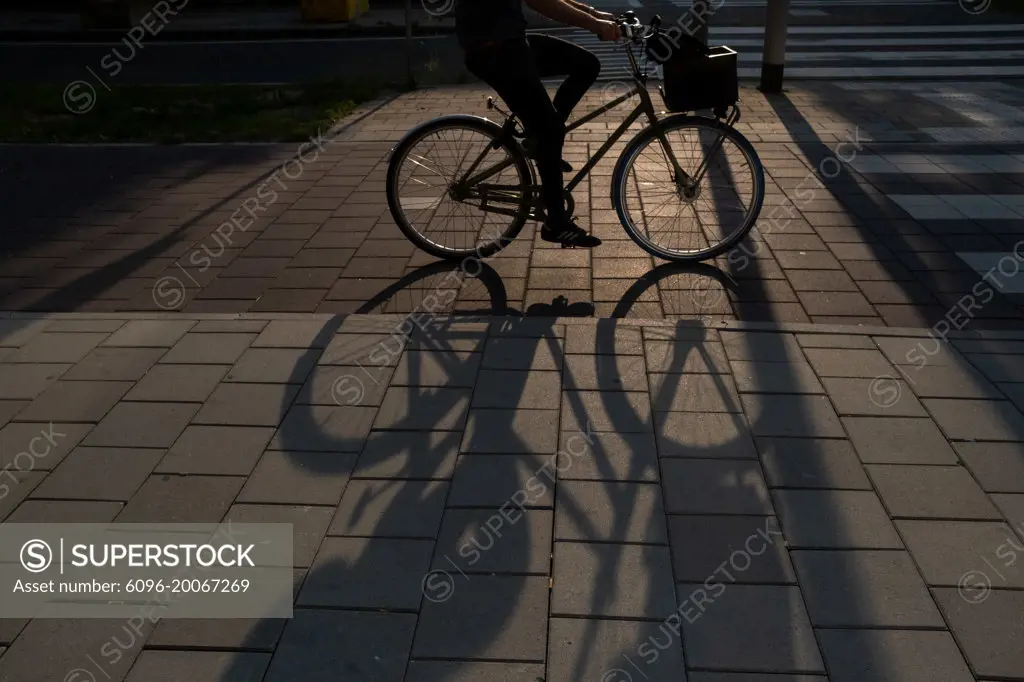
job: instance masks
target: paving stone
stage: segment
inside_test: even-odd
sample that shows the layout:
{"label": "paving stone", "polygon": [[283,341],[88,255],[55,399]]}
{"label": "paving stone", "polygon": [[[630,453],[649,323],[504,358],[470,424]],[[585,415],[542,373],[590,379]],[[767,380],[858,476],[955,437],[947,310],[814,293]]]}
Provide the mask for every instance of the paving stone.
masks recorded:
{"label": "paving stone", "polygon": [[245,481],[245,478],[220,476],[178,476],[154,475],[149,477],[117,517],[117,523],[220,523]]}
{"label": "paving stone", "polygon": [[996,587],[1024,587],[1024,572],[1013,559],[1015,555],[1007,546],[1021,546],[1011,528],[1004,523],[991,522],[904,520],[896,522],[928,585],[959,586],[970,596],[981,595],[972,587],[980,581]]}
{"label": "paving stone", "polygon": [[875,494],[869,491],[823,490],[774,490],[775,505],[790,548],[829,549],[902,549],[903,545],[882,505]]}
{"label": "paving stone", "polygon": [[657,412],[741,412],[739,397],[734,383],[731,377],[726,375],[695,374],[678,375],[674,374],[652,374],[651,379],[652,408]]}
{"label": "paving stone", "polygon": [[875,342],[889,360],[896,365],[909,366],[914,368],[905,371],[912,374],[917,369],[928,366],[958,366],[963,367],[968,365],[967,361],[953,346],[929,333],[929,335],[921,338],[889,337],[874,337]]}
{"label": "paving stone", "polygon": [[157,365],[151,369],[127,395],[126,400],[137,401],[203,402],[210,396],[228,371],[228,366],[206,365]]}
{"label": "paving stone", "polygon": [[940,431],[930,419],[888,417],[884,418],[858,418],[842,419],[862,462],[869,464],[956,464],[958,459]]}
{"label": "paving stone", "polygon": [[319,365],[376,366],[395,366],[408,343],[408,339],[395,331],[395,324],[390,320],[382,320],[389,326],[372,333],[339,333],[333,337],[318,361]]}
{"label": "paving stone", "polygon": [[702,582],[710,578],[731,583],[796,583],[796,577],[777,519],[767,516],[728,516],[672,515],[668,520],[676,582]]}
{"label": "paving stone", "polygon": [[802,363],[766,362],[732,362],[733,374],[738,390],[742,393],[805,393],[818,394],[825,392],[810,365]]}
{"label": "paving stone", "polygon": [[132,386],[131,382],[58,381],[41,394],[24,410],[18,414],[18,419],[25,421],[46,421],[81,422],[98,423]]}
{"label": "paving stone", "polygon": [[472,407],[477,408],[497,408],[550,409],[555,410],[559,408],[561,375],[557,372],[535,371],[531,372],[500,370],[481,370],[472,398]]}
{"label": "paving stone", "polygon": [[[656,442],[653,434],[629,433],[624,434],[606,433],[593,433],[586,437],[580,433],[565,432],[561,434],[559,452],[572,455],[572,466],[563,466],[557,475],[560,480],[604,480],[620,482],[633,481],[638,482],[659,480]],[[564,454],[559,457],[564,462]]]}
{"label": "paving stone", "polygon": [[410,662],[405,682],[477,682],[482,679],[491,682],[536,682],[545,678],[545,667],[541,664],[515,663],[495,663],[468,661],[435,661],[425,660]]}
{"label": "paving stone", "polygon": [[[533,453],[554,454],[558,443],[559,412],[555,410],[544,410],[472,409],[469,414],[460,451],[467,453]],[[583,433],[591,433],[588,429]]]}
{"label": "paving stone", "polygon": [[838,413],[843,416],[920,417],[928,416],[926,412],[907,384],[891,375],[872,378],[826,378],[822,380],[828,394],[834,402]]}
{"label": "paving stone", "polygon": [[358,675],[375,682],[402,682],[417,621],[415,614],[381,613],[361,611],[317,610],[296,609],[294,617],[287,624],[266,676],[263,682],[291,682],[298,679],[307,682],[332,682],[338,679],[339,671]]}
{"label": "paving stone", "polygon": [[460,430],[465,427],[472,391],[468,389],[404,387],[390,387],[385,395],[373,424],[374,429],[427,430]]}
{"label": "paving stone", "polygon": [[688,677],[689,682],[826,682],[827,678],[823,676],[761,673],[754,674],[746,673],[724,673],[702,672],[691,672]]}
{"label": "paving stone", "polygon": [[53,470],[91,430],[93,426],[84,424],[46,423],[24,423],[18,422],[9,424],[0,429],[0,469],[13,470]]}
{"label": "paving stone", "polygon": [[196,323],[191,320],[135,320],[128,322],[116,332],[110,335],[101,345],[107,347],[114,346],[144,348],[169,348],[175,345]]}
{"label": "paving stone", "polygon": [[483,353],[481,368],[486,369],[529,370],[560,370],[564,354],[561,341],[553,339],[501,338],[490,337]]}
{"label": "paving stone", "polygon": [[866,468],[891,517],[898,518],[995,519],[1000,519],[999,513],[965,468],[956,466],[868,465]]}
{"label": "paving stone", "polygon": [[303,349],[316,348],[324,348],[331,339],[331,322],[327,320],[272,320],[260,331],[259,336],[251,343],[252,347],[295,348]]}
{"label": "paving stone", "polygon": [[161,359],[160,363],[187,364],[206,364],[231,365],[238,360],[257,336],[253,334],[207,334],[189,333],[182,337]]}
{"label": "paving stone", "polygon": [[[198,321],[191,331],[198,333],[259,333],[268,326],[269,321],[254,319],[232,319],[228,320],[208,319]],[[301,322],[297,320],[279,320],[278,323],[287,327],[294,324],[301,328]]]}
{"label": "paving stone", "polygon": [[261,679],[270,662],[271,654],[248,652],[180,651],[144,650],[139,656],[127,677],[125,682],[174,682],[185,679],[197,682],[245,682],[256,679]]}
{"label": "paving stone", "polygon": [[954,445],[961,459],[975,477],[986,492],[1024,493],[1024,444],[1004,443],[956,443]]}
{"label": "paving stone", "polygon": [[434,570],[449,571],[453,568],[461,574],[488,573],[534,574],[547,576],[549,572],[552,541],[553,513],[547,510],[520,510],[511,504],[499,509],[446,509],[436,547],[432,566]]}
{"label": "paving stone", "polygon": [[760,671],[825,672],[807,613],[798,588],[781,586],[732,585],[709,600],[712,591],[696,585],[679,584],[679,595],[688,595],[680,601],[679,612],[683,615],[684,649],[688,666],[706,669]]}
{"label": "paving stone", "polygon": [[1021,536],[1024,537],[1024,495],[997,494],[990,496],[992,500]]}
{"label": "paving stone", "polygon": [[756,441],[768,482],[771,487],[793,488],[871,489],[871,485],[866,476],[860,461],[848,441],[816,439],[764,438]]}
{"label": "paving stone", "polygon": [[299,386],[280,384],[220,384],[200,410],[193,421],[197,424],[251,426],[278,426],[285,414],[289,409],[299,389]]}
{"label": "paving stone", "polygon": [[755,436],[806,437],[845,437],[838,417],[825,396],[807,396],[772,394],[743,394],[741,399],[751,425],[751,429]]}
{"label": "paving stone", "polygon": [[554,551],[551,615],[564,615],[618,617],[663,621],[675,600],[670,553],[665,546],[557,542]]}
{"label": "paving stone", "polygon": [[439,481],[353,480],[347,486],[329,530],[328,535],[371,537],[435,538],[439,529],[448,491],[448,483]]}
{"label": "paving stone", "polygon": [[1003,394],[977,371],[964,366],[925,366],[905,370],[904,376],[916,395],[920,397],[932,397],[967,398],[999,400],[1003,399]]}
{"label": "paving stone", "polygon": [[1024,382],[1024,371],[1021,370],[1020,363],[1021,358],[1017,355],[1003,354],[970,354],[965,357],[985,376],[994,381],[1000,381],[1018,383]]}
{"label": "paving stone", "polygon": [[23,409],[28,406],[29,401],[0,400],[0,429],[7,424]]}
{"label": "paving stone", "polygon": [[[546,682],[575,682],[579,680],[602,680],[606,682],[631,680],[634,666],[638,666],[643,679],[652,682],[678,682],[687,678],[679,638],[663,624],[649,622],[552,618],[548,644],[549,672]],[[655,649],[653,643],[660,647],[666,641],[670,642],[662,648]],[[642,649],[645,654],[642,660],[638,654]]]}
{"label": "paving stone", "polygon": [[729,374],[731,370],[728,358],[722,344],[715,342],[696,342],[680,341],[668,342],[656,341],[645,341],[645,358],[648,372],[652,374]]}
{"label": "paving stone", "polygon": [[462,437],[461,432],[397,432],[375,431],[367,438],[353,472],[354,478],[431,479],[450,479],[454,470]]}
{"label": "paving stone", "polygon": [[31,342],[23,346],[6,357],[4,362],[11,363],[78,363],[109,335],[102,333],[52,333],[44,332],[34,337]]}
{"label": "paving stone", "polygon": [[336,505],[341,498],[356,458],[354,454],[308,452],[290,452],[268,451],[263,454],[238,497],[238,502],[291,504]]}
{"label": "paving stone", "polygon": [[210,618],[206,619],[161,619],[146,643],[150,646],[164,648],[197,649],[238,649],[257,651],[273,652],[287,621],[283,619],[229,619]]}
{"label": "paving stone", "polygon": [[93,523],[104,524],[111,523],[123,507],[122,503],[118,502],[85,500],[81,501],[51,500],[36,500],[30,499],[23,501],[6,520],[11,523]]}
{"label": "paving stone", "polygon": [[4,519],[9,514],[32,492],[47,475],[45,472],[39,471],[20,472],[16,470],[7,470],[5,474],[7,493],[4,497],[0,498],[0,520]]}
{"label": "paving stone", "polygon": [[948,632],[897,630],[822,630],[817,633],[829,670],[831,682],[863,682],[878,680],[899,680],[903,682],[969,682],[973,679],[953,639]]}
{"label": "paving stone", "polygon": [[662,464],[663,487],[665,495],[665,505],[667,513],[706,514],[772,515],[771,500],[756,460],[663,459]]}
{"label": "paving stone", "polygon": [[935,598],[946,615],[953,633],[965,654],[972,670],[980,678],[1019,678],[1024,667],[1024,623],[1020,616],[1024,606],[1024,593],[1016,591],[997,590],[990,593],[982,602],[967,601],[957,589],[935,589]]}
{"label": "paving stone", "polygon": [[731,363],[749,362],[758,364],[780,362],[786,363],[803,362],[804,358],[800,347],[793,335],[776,333],[726,332],[722,332],[720,336],[725,351]]}
{"label": "paving stone", "polygon": [[250,348],[244,352],[227,374],[225,381],[257,383],[279,383],[302,384],[314,366],[318,354],[314,349]]}
{"label": "paving stone", "polygon": [[403,354],[397,365],[392,382],[393,386],[414,386],[463,387],[470,388],[479,383],[478,372],[482,356],[481,352],[457,351],[409,350]]}
{"label": "paving stone", "polygon": [[291,524],[293,528],[293,563],[295,567],[308,568],[312,566],[318,550],[325,536],[335,510],[329,506],[291,506],[272,504],[257,505],[243,504],[235,504],[230,509],[224,522],[241,524],[258,523],[284,523]]}
{"label": "paving stone", "polygon": [[808,360],[820,377],[851,377],[870,378],[893,373],[893,368],[879,351],[860,350],[808,348],[805,352]]}
{"label": "paving stone", "polygon": [[508,503],[523,507],[552,508],[554,500],[554,479],[557,475],[557,465],[553,456],[547,455],[478,455],[460,456],[456,467],[451,490],[447,504],[451,507],[477,507],[498,508]]}
{"label": "paving stone", "polygon": [[907,552],[896,551],[793,551],[792,558],[800,577],[800,584],[813,624],[817,627],[843,627],[944,628],[944,623],[926,587]]}
{"label": "paving stone", "polygon": [[270,447],[279,450],[317,452],[358,452],[370,430],[376,410],[372,407],[311,405],[292,405],[271,442]]}
{"label": "paving stone", "polygon": [[660,457],[737,458],[756,458],[756,453],[745,416],[738,414],[714,413],[655,413],[655,421],[658,451]]}
{"label": "paving stone", "polygon": [[589,355],[575,355],[567,357],[563,381],[564,387],[569,390],[626,391],[647,392],[648,386],[644,358],[639,356]]}
{"label": "paving stone", "polygon": [[343,366],[316,366],[309,375],[295,400],[296,404],[333,405],[338,406],[379,406],[388,388],[394,369],[390,367],[359,368]]}
{"label": "paving stone", "polygon": [[555,525],[555,537],[559,540],[574,540],[584,542],[619,542],[661,544],[668,543],[660,486],[653,484],[620,483],[616,484],[576,481],[560,481],[558,486]]}
{"label": "paving stone", "polygon": [[600,431],[614,431],[619,433],[636,432],[649,432],[651,428],[651,406],[648,396],[642,393],[596,391],[563,391],[562,400],[563,430],[574,429],[583,432]]}
{"label": "paving stone", "polygon": [[924,399],[924,403],[935,421],[949,439],[964,440],[1018,441],[1024,441],[1024,415],[1010,403],[1001,401],[931,399]]}
{"label": "paving stone", "polygon": [[128,501],[145,481],[164,454],[163,449],[95,448],[78,447],[34,490],[32,496],[38,498]]}
{"label": "paving stone", "polygon": [[631,355],[643,355],[643,344],[641,328],[624,326],[618,320],[608,319],[598,319],[595,325],[567,325],[565,353],[570,354],[626,356]]}
{"label": "paving stone", "polygon": [[274,432],[272,428],[246,427],[189,426],[178,439],[156,467],[158,473],[228,475],[249,476]]}
{"label": "paving stone", "polygon": [[151,448],[170,448],[184,430],[198,409],[197,405],[181,403],[158,403],[123,402],[116,404],[83,441],[84,445],[99,446]]}
{"label": "paving stone", "polygon": [[422,581],[429,569],[434,542],[427,540],[372,538],[344,538],[332,537],[325,540],[303,585],[296,605],[302,607],[369,608],[393,611],[400,610],[417,611],[422,598]]}
{"label": "paving stone", "polygon": [[465,579],[455,575],[457,581],[445,601],[426,599],[422,606],[413,649],[413,657],[448,658],[509,661],[542,662],[545,658],[548,598],[547,579],[537,576],[488,576],[476,575]]}
{"label": "paving stone", "polygon": [[98,347],[93,350],[64,374],[64,379],[80,381],[137,381],[167,352],[160,348],[144,348]]}
{"label": "paving stone", "polygon": [[875,346],[869,337],[837,334],[826,334],[809,333],[805,334],[797,334],[798,343],[804,348],[856,349],[874,350]]}
{"label": "paving stone", "polygon": [[0,398],[11,400],[31,400],[37,397],[58,380],[71,366],[70,364],[25,364],[21,365],[7,364],[0,364]]}

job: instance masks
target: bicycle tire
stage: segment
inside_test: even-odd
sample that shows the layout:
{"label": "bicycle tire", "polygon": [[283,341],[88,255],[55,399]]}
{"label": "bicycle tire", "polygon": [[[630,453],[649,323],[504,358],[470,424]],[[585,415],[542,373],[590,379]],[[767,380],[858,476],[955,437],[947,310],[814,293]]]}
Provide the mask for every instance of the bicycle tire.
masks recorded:
{"label": "bicycle tire", "polygon": [[[449,260],[456,260],[474,256],[481,258],[486,258],[498,252],[514,239],[522,229],[529,215],[531,191],[529,185],[524,186],[521,200],[517,214],[501,235],[491,242],[461,249],[442,246],[428,239],[409,223],[399,201],[397,184],[402,163],[414,145],[428,135],[446,129],[468,129],[484,134],[497,141],[502,135],[502,129],[496,123],[481,117],[470,115],[451,115],[432,119],[410,130],[392,150],[387,170],[386,191],[389,209],[397,225],[406,237],[420,249],[436,257]],[[509,154],[521,179],[532,184],[532,170],[519,144],[509,137],[501,146]]]}
{"label": "bicycle tire", "polygon": [[[765,183],[763,166],[752,144],[736,129],[718,120],[705,117],[680,114],[661,119],[657,127],[650,126],[639,133],[626,147],[618,158],[612,177],[612,202],[622,225],[633,241],[650,254],[670,262],[689,263],[707,261],[729,251],[745,237],[755,225],[764,203]],[[683,254],[658,247],[645,238],[629,218],[624,201],[628,171],[637,157],[652,141],[657,142],[658,133],[664,134],[683,128],[706,128],[722,134],[733,141],[749,160],[752,172],[754,189],[753,208],[740,229],[720,243],[708,249],[691,254]]]}

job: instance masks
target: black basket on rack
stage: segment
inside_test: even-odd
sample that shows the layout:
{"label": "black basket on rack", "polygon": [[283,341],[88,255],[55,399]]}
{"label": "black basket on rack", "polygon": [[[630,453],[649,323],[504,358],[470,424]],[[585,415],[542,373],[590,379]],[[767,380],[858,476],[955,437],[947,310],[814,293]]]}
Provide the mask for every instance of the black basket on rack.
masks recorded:
{"label": "black basket on rack", "polygon": [[648,58],[662,65],[663,69],[662,95],[669,112],[689,112],[706,109],[721,109],[735,104],[739,100],[738,91],[737,52],[726,46],[708,47],[692,36],[684,35],[673,38],[663,32],[649,39],[646,51]]}

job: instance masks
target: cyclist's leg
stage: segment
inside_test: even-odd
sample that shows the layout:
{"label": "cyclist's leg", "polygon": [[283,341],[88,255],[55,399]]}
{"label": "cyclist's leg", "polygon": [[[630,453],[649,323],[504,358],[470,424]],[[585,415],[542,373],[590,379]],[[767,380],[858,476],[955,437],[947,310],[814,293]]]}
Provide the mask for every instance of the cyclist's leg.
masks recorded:
{"label": "cyclist's leg", "polygon": [[530,33],[528,37],[530,47],[535,56],[539,75],[543,78],[562,75],[567,75],[566,79],[558,89],[553,101],[555,108],[563,116],[563,121],[567,121],[571,112],[596,80],[600,72],[601,64],[596,55],[584,48],[571,42],[550,35]]}

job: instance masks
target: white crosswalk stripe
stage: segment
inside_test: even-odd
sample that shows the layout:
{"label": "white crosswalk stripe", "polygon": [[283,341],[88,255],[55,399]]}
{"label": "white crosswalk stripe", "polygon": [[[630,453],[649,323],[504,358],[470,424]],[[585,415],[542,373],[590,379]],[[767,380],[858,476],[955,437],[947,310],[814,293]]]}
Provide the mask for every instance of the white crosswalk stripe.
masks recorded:
{"label": "white crosswalk stripe", "polygon": [[[889,79],[962,80],[1024,78],[1024,24],[967,24],[961,25],[910,26],[790,26],[787,42],[785,77],[789,79],[885,80]],[[738,52],[738,71],[740,79],[755,79],[760,76],[763,44],[763,27],[725,27],[711,25],[709,42],[713,45],[727,45]],[[558,34],[596,53],[602,63],[601,81],[628,80],[628,59],[621,45],[600,42],[597,37],[584,31],[573,30]]]}

